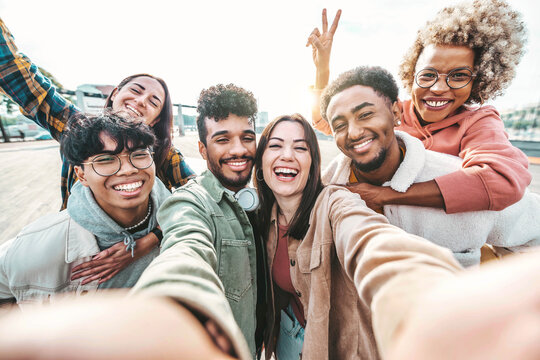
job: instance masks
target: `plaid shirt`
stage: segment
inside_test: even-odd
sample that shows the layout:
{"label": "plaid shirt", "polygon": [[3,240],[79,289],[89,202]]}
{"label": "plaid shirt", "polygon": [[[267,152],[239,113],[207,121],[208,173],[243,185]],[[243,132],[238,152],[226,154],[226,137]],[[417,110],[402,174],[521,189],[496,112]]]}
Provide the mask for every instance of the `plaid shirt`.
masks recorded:
{"label": "plaid shirt", "polygon": [[[37,66],[31,62],[29,58],[19,52],[14,42],[14,38],[0,18],[0,90],[20,106],[21,112],[40,126],[49,131],[53,138],[59,141],[68,119],[73,115],[82,111],[61,96],[48,78],[41,74]],[[180,151],[172,146],[165,162],[157,171],[157,175],[169,189],[182,186],[191,178],[196,175],[185,161]],[[63,202],[62,209],[66,207],[71,188],[77,179],[73,166],[61,155],[62,159],[61,182],[61,190]]]}

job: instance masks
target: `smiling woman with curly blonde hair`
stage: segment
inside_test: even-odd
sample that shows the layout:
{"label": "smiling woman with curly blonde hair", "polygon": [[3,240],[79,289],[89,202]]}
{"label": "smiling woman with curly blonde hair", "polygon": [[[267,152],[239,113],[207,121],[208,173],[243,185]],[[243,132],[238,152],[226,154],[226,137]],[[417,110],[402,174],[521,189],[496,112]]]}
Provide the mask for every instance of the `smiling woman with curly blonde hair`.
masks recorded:
{"label": "smiling woman with curly blonde hair", "polygon": [[[418,31],[417,38],[405,56],[400,68],[400,73],[404,86],[411,95],[411,99],[400,102],[401,119],[398,123],[397,129],[419,138],[427,149],[461,157],[463,161],[461,170],[424,182],[416,183],[402,194],[379,184],[363,184],[351,189],[365,198],[375,199],[378,207],[393,204],[422,206],[446,209],[447,213],[488,210],[501,210],[520,200],[531,180],[527,157],[510,143],[499,114],[493,106],[484,105],[485,101],[502,94],[515,76],[517,66],[524,52],[526,30],[520,14],[502,0],[475,0],[447,7],[441,10]],[[338,15],[329,31],[325,13],[323,13],[323,34],[315,29],[307,40],[313,47],[318,79],[324,74],[328,75],[330,53],[332,40],[337,28]],[[313,111],[313,125],[324,132],[330,133],[332,124],[325,118],[323,122],[318,111]],[[361,135],[363,139],[377,139],[366,127]],[[321,114],[325,117],[326,109],[321,108]],[[361,140],[350,138],[350,143]],[[326,83],[316,85],[324,87]]]}
{"label": "smiling woman with curly blonde hair", "polygon": [[465,46],[473,50],[475,55],[474,68],[476,75],[469,98],[466,103],[482,103],[487,100],[495,98],[503,93],[515,76],[517,67],[524,52],[524,46],[526,42],[526,29],[521,19],[521,15],[515,11],[504,1],[477,1],[471,3],[463,3],[453,7],[447,7],[440,11],[433,20],[427,22],[423,29],[419,30],[414,45],[408,50],[401,64],[399,74],[406,89],[411,93],[415,77],[417,60],[427,45],[442,45]]}

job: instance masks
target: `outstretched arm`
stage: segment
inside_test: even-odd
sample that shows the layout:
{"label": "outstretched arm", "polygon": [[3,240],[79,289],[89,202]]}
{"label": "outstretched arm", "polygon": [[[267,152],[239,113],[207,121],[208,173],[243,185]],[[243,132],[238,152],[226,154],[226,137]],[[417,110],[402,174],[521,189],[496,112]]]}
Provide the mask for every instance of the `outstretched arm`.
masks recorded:
{"label": "outstretched arm", "polygon": [[23,114],[51,133],[51,134],[58,141],[65,126],[70,116],[81,111],[60,95],[49,79],[42,74],[36,65],[31,62],[29,58],[18,52],[13,36],[0,18],[0,90],[12,100],[19,105]]}
{"label": "outstretched arm", "polygon": [[325,88],[329,81],[329,70],[330,58],[334,35],[337,29],[342,10],[338,10],[329,30],[328,28],[327,13],[326,9],[323,9],[322,16],[322,34],[317,27],[313,30],[308,38],[306,46],[312,45],[312,53],[313,59],[316,69],[316,78],[312,96],[312,117],[313,125],[319,130],[327,134],[331,134],[331,130],[327,122],[321,118],[320,111],[320,97],[321,91]]}
{"label": "outstretched arm", "polygon": [[75,301],[68,298],[47,306],[35,306],[22,313],[16,309],[2,314],[0,325],[0,359],[158,359],[233,359],[230,355],[220,350],[213,341],[212,333],[207,331],[194,314],[182,305],[166,298],[154,297],[137,297],[127,298],[122,293],[118,292],[80,298]]}

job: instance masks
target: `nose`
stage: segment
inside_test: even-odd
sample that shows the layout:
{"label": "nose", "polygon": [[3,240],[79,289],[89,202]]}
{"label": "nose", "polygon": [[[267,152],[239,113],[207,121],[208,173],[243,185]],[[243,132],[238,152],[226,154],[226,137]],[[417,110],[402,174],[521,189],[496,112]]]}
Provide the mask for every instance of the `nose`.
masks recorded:
{"label": "nose", "polygon": [[351,122],[350,123],[348,129],[348,135],[349,139],[354,140],[360,138],[364,131],[364,128],[361,126],[354,123],[356,122],[353,121]]}
{"label": "nose", "polygon": [[229,153],[234,156],[240,157],[244,156],[247,152],[248,151],[241,139],[237,139],[233,140]]}
{"label": "nose", "polygon": [[294,156],[293,154],[293,150],[291,146],[284,145],[281,149],[281,151],[280,158],[283,160],[292,160]]}
{"label": "nose", "polygon": [[447,91],[450,89],[446,81],[446,74],[440,74],[436,82],[430,88],[432,92],[438,93],[442,93]]}
{"label": "nose", "polygon": [[133,166],[129,160],[128,155],[119,155],[120,160],[121,164],[120,165],[120,170],[115,174],[120,176],[123,175],[125,176],[133,174],[138,172],[137,168]]}
{"label": "nose", "polygon": [[142,94],[139,95],[134,98],[136,99],[134,99],[138,106],[143,107],[147,106],[146,105],[146,97]]}

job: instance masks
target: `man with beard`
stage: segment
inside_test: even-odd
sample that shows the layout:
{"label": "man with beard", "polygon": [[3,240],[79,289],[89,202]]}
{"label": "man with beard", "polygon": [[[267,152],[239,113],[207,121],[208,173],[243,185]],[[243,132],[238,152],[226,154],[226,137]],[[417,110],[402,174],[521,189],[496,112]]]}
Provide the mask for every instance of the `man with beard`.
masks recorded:
{"label": "man with beard", "polygon": [[323,183],[347,184],[351,191],[358,192],[369,207],[385,215],[391,223],[411,233],[425,238],[439,245],[449,248],[462,265],[468,266],[480,263],[481,249],[487,242],[503,252],[521,250],[526,247],[540,244],[540,224],[535,217],[540,210],[540,199],[538,195],[527,192],[519,202],[501,211],[482,211],[448,214],[443,210],[430,207],[431,201],[427,198],[424,206],[416,206],[383,204],[382,209],[377,198],[382,191],[395,194],[410,193],[409,187],[415,182],[424,182],[457,170],[462,166],[462,158],[427,150],[419,140],[401,131],[394,131],[394,126],[400,126],[401,112],[398,96],[398,88],[391,74],[381,67],[357,67],[342,74],[324,90],[321,99],[321,113],[332,129],[337,146],[343,152],[324,170]]}
{"label": "man with beard", "polygon": [[[202,91],[198,103],[198,113],[199,151],[207,163],[208,170],[179,189],[163,204],[158,213],[158,220],[164,234],[161,253],[145,272],[136,286],[136,290],[172,296],[181,295],[190,281],[192,286],[202,290],[201,297],[213,296],[216,292],[225,293],[236,321],[244,334],[253,356],[260,350],[261,337],[256,335],[257,313],[265,314],[261,307],[264,303],[264,267],[264,261],[257,261],[257,255],[262,256],[259,237],[255,233],[247,214],[257,207],[257,202],[246,186],[250,180],[256,148],[256,139],[254,122],[257,112],[257,103],[252,93],[232,84],[220,85]],[[196,311],[199,305],[197,301],[188,304]]]}

